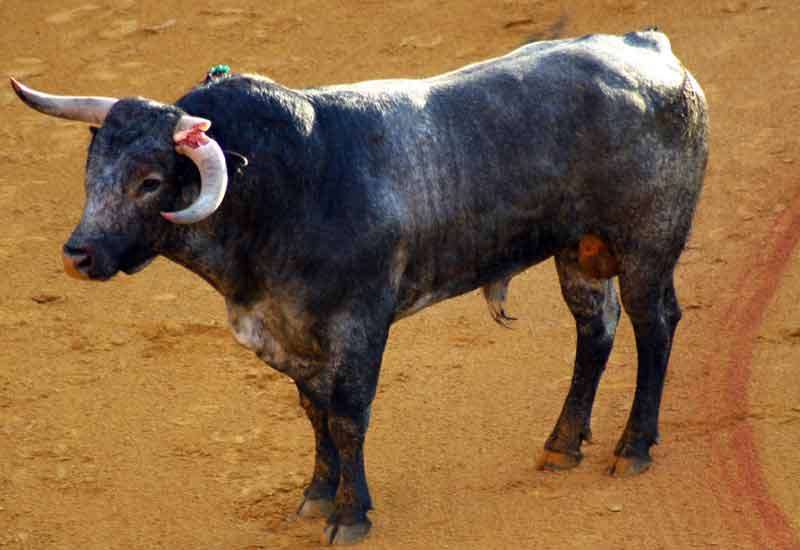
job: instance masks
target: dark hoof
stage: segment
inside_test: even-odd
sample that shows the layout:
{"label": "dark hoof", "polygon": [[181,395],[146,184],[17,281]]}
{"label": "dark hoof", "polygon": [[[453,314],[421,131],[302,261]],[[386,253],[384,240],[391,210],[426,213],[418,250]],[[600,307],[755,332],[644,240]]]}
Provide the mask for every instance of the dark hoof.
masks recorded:
{"label": "dark hoof", "polygon": [[630,457],[616,456],[608,470],[609,474],[616,477],[631,477],[642,473],[649,469],[652,464],[652,460],[648,457]]}
{"label": "dark hoof", "polygon": [[571,469],[579,465],[583,456],[579,453],[575,454],[564,453],[545,449],[545,450],[537,466],[538,470],[551,471],[561,471]]}
{"label": "dark hoof", "polygon": [[351,525],[333,524],[327,525],[322,536],[322,543],[328,545],[353,545],[359,543],[367,537],[371,527],[371,523],[367,520],[366,522]]}
{"label": "dark hoof", "polygon": [[309,519],[315,519],[322,518],[326,519],[333,515],[335,508],[333,500],[329,499],[313,499],[306,497],[303,501],[298,510],[297,515],[302,518]]}

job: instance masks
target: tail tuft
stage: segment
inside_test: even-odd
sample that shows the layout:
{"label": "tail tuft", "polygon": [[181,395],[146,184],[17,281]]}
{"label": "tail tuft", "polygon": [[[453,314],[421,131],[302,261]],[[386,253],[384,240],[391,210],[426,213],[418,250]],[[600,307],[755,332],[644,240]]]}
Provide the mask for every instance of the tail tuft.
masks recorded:
{"label": "tail tuft", "polygon": [[508,315],[504,308],[511,277],[507,277],[481,287],[488,306],[489,311],[494,321],[505,328],[511,328],[512,323],[518,319]]}

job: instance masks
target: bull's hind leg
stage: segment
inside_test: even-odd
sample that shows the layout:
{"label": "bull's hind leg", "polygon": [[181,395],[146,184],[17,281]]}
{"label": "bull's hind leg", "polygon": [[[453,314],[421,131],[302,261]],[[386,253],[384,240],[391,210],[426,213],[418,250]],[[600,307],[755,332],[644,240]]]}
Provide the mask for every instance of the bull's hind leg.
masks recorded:
{"label": "bull's hind leg", "polygon": [[577,335],[577,347],[572,382],[560,416],[545,445],[545,451],[540,464],[541,469],[557,470],[575,467],[582,459],[581,442],[591,440],[591,412],[599,382],[611,351],[620,314],[620,307],[612,281],[592,278],[582,273],[575,251],[561,253],[555,260],[564,298],[576,321]]}
{"label": "bull's hind leg", "polygon": [[339,455],[328,428],[328,413],[316,404],[299,389],[300,403],[307,415],[315,433],[315,464],[311,482],[305,490],[303,500],[298,510],[298,515],[305,518],[330,517],[334,511],[334,501],[340,478],[340,462]]}
{"label": "bull's hind leg", "polygon": [[674,335],[678,324],[682,317],[682,311],[679,305],[672,278],[671,276],[670,278],[664,292],[664,301],[665,313],[670,335],[670,349],[669,353],[671,353],[672,342],[674,341]]}
{"label": "bull's hind leg", "polygon": [[615,450],[616,458],[609,471],[615,475],[634,475],[646,470],[651,464],[650,447],[659,441],[658,419],[667,366],[671,350],[673,336],[681,315],[673,284],[671,271],[662,281],[649,280],[643,271],[631,270],[631,274],[624,274],[619,278],[623,305],[633,324],[638,358],[637,380],[634,401],[626,427]]}

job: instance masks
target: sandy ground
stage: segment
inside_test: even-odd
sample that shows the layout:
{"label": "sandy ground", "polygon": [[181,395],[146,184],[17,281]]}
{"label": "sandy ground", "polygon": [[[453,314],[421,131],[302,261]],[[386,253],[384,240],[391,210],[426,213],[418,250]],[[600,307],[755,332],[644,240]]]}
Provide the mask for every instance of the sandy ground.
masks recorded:
{"label": "sandy ground", "polygon": [[[561,300],[551,261],[533,268],[513,282],[509,310],[521,318],[513,332],[493,325],[477,292],[439,305],[395,326],[387,353],[367,447],[367,465],[376,506],[368,548],[800,549],[800,380],[793,371],[800,355],[800,256],[792,252],[800,234],[799,127],[800,119],[800,5],[794,0],[728,0],[647,2],[639,0],[395,2],[228,1],[0,1],[0,72],[53,92],[176,99],[216,63],[229,63],[236,71],[261,72],[291,86],[433,74],[507,51],[528,40],[597,32],[625,32],[656,24],[672,39],[673,48],[705,88],[712,110],[712,158],[693,236],[678,272],[678,290],[685,312],[675,345],[662,414],[662,444],[654,449],[655,467],[636,479],[618,480],[603,473],[632,401],[636,359],[629,324],[624,319],[595,410],[594,439],[580,468],[563,474],[539,473],[534,465],[568,388],[574,349],[574,324]],[[225,327],[223,301],[199,279],[162,259],[134,278],[122,276],[106,285],[80,284],[62,275],[59,249],[82,212],[82,169],[89,131],[81,124],[58,121],[28,111],[5,86],[0,88],[0,426],[0,549],[232,549],[316,548],[322,524],[293,518],[312,459],[312,433],[296,401],[294,386],[236,346]]]}

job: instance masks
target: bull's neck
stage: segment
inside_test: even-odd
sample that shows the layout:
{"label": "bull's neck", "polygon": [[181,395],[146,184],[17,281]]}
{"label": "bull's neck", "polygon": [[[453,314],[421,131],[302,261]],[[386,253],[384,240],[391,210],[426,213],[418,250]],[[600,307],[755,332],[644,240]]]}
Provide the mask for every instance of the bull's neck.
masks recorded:
{"label": "bull's neck", "polygon": [[[315,192],[324,171],[326,153],[315,109],[303,94],[272,84],[256,81],[250,84],[261,89],[259,94],[246,94],[227,104],[225,112],[206,111],[202,95],[214,95],[214,88],[205,90],[196,97],[191,94],[185,98],[183,106],[214,121],[213,130],[223,149],[236,152],[248,159],[249,165],[233,173],[229,167],[229,182],[226,195],[219,209],[207,219],[195,224],[175,227],[169,242],[162,254],[201,276],[225,296],[246,301],[269,284],[269,278],[275,270],[284,264],[295,235],[292,227]],[[259,120],[264,126],[249,128],[241,120]]]}
{"label": "bull's neck", "polygon": [[263,288],[269,265],[264,265],[271,254],[280,257],[280,248],[275,246],[270,236],[271,223],[254,224],[256,206],[237,199],[234,191],[232,196],[226,196],[227,208],[221,208],[206,220],[194,225],[176,226],[170,245],[162,254],[169,259],[185,267],[205,280],[226,298],[239,302],[248,301],[256,296]]}

